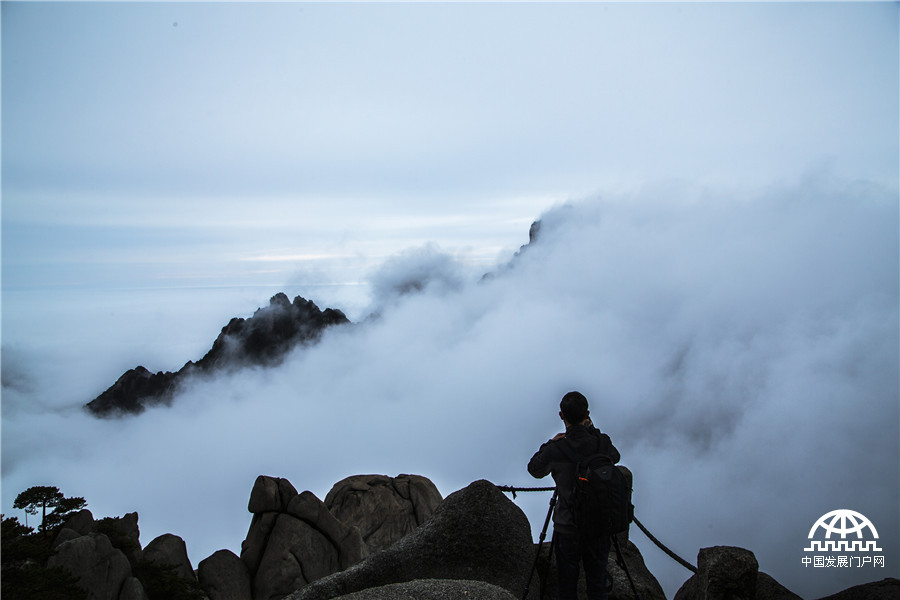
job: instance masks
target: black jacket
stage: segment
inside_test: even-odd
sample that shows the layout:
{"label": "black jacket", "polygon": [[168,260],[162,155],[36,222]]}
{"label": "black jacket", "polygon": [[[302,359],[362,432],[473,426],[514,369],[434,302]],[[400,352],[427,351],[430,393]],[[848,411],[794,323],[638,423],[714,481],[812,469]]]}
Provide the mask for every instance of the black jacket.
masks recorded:
{"label": "black jacket", "polygon": [[598,453],[607,455],[614,464],[620,460],[620,455],[608,436],[592,426],[575,425],[567,428],[565,438],[545,442],[529,461],[528,471],[534,478],[542,478],[551,473],[558,490],[558,502],[553,516],[554,530],[563,533],[576,533],[571,507],[573,499],[575,482],[575,464],[561,448],[560,444],[566,444],[575,456],[582,458]]}

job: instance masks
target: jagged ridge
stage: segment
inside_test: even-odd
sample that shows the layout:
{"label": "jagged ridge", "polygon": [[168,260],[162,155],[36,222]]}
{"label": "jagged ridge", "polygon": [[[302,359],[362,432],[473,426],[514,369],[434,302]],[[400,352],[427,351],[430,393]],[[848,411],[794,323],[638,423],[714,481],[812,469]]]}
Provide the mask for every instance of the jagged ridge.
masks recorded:
{"label": "jagged ridge", "polygon": [[250,319],[233,318],[220,332],[209,351],[198,362],[189,361],[177,372],[152,372],[142,366],[127,371],[109,388],[84,407],[97,417],[110,417],[141,413],[148,406],[169,403],[181,382],[189,375],[204,374],[245,366],[273,366],[279,363],[287,353],[300,344],[311,344],[318,341],[323,331],[330,326],[349,323],[348,318],[339,310],[328,308],[323,311],[313,302],[298,296],[291,302],[285,293],[278,293],[270,299],[269,307],[259,308]]}

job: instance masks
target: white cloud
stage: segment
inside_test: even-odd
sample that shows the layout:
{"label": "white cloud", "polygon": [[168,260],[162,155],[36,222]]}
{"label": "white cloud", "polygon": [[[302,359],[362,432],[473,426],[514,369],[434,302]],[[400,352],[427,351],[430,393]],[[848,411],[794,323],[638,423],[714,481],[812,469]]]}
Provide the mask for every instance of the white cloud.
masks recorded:
{"label": "white cloud", "polygon": [[[154,409],[135,419],[99,422],[73,411],[7,410],[13,404],[44,402],[62,389],[99,392],[114,379],[58,366],[63,381],[32,377],[36,390],[18,384],[4,388],[3,497],[5,508],[17,492],[32,484],[56,484],[68,494],[84,496],[98,516],[140,511],[143,543],[166,531],[184,536],[195,564],[222,546],[238,550],[249,522],[245,504],[255,475],[278,475],[323,497],[332,483],[350,474],[416,472],[433,478],[445,495],[482,476],[502,484],[532,485],[523,468],[538,445],[557,431],[556,404],[564,392],[580,388],[589,398],[598,424],[610,434],[635,474],[635,502],[640,520],[691,560],[702,545],[735,544],[755,550],[763,569],[803,596],[823,595],[869,575],[848,572],[843,580],[826,580],[801,569],[800,553],[813,520],[839,505],[861,511],[883,532],[897,530],[898,380],[898,247],[896,195],[878,188],[818,180],[734,198],[729,192],[666,185],[625,196],[579,202],[546,213],[538,242],[494,277],[475,282],[451,256],[433,247],[416,248],[386,262],[372,284],[384,299],[407,280],[428,281],[419,293],[396,296],[377,319],[333,331],[315,348],[297,350],[280,368],[243,371],[193,383],[169,408]],[[670,595],[688,575],[635,532],[634,537]],[[166,345],[191,332],[185,321],[145,347],[164,359]],[[101,362],[113,349],[84,334],[77,351]],[[536,528],[545,514],[547,497],[518,498]],[[121,329],[116,346],[142,349],[135,327]],[[885,555],[900,553],[897,540],[884,535]],[[202,313],[202,305],[180,309],[184,316]],[[177,320],[175,302],[167,308]]]}

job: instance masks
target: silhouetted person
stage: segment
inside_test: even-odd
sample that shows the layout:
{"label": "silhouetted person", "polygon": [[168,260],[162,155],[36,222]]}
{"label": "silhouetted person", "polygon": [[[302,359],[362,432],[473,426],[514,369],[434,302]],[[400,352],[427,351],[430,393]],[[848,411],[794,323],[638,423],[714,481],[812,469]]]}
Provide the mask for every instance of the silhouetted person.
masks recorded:
{"label": "silhouetted person", "polygon": [[[556,555],[559,587],[558,600],[576,600],[580,563],[584,565],[589,600],[607,600],[606,567],[610,545],[610,534],[592,537],[581,534],[575,524],[572,511],[575,483],[575,463],[568,457],[571,453],[580,460],[594,454],[605,454],[615,465],[620,459],[620,455],[608,436],[594,427],[590,419],[587,399],[580,392],[574,391],[564,395],[560,403],[559,417],[565,422],[566,431],[555,436],[539,448],[528,464],[528,472],[536,478],[542,478],[551,473],[558,491],[558,500],[553,517],[554,529],[552,541]],[[560,448],[561,443],[568,445],[569,453]]]}

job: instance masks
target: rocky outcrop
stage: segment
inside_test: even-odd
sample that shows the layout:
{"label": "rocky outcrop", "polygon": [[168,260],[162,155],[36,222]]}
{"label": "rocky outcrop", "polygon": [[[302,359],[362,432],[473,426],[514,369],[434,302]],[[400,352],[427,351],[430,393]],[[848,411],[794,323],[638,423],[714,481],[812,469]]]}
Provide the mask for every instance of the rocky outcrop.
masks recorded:
{"label": "rocky outcrop", "polygon": [[[129,513],[122,517],[95,520],[87,509],[71,515],[58,531],[52,545],[55,552],[48,560],[48,566],[65,568],[77,578],[78,584],[86,590],[90,600],[148,600],[148,592],[159,586],[159,577],[170,578],[164,585],[170,585],[172,576],[184,582],[183,589],[198,591],[196,578],[187,555],[185,542],[179,537],[172,534],[165,534],[150,542],[145,549],[141,548],[137,512]],[[139,577],[149,582],[147,588]],[[162,592],[157,588],[156,597]]]}
{"label": "rocky outcrop", "polygon": [[95,522],[93,526],[93,531],[107,535],[115,547],[120,549],[126,556],[132,565],[136,565],[143,557],[140,541],[140,532],[138,524],[138,513],[133,512],[120,517],[105,518]]}
{"label": "rocky outcrop", "polygon": [[900,580],[893,578],[886,578],[882,580],[855,586],[821,599],[822,600],[896,600],[900,595]]}
{"label": "rocky outcrop", "polygon": [[136,577],[129,577],[124,583],[118,600],[149,600],[148,596],[141,582]]}
{"label": "rocky outcrop", "polygon": [[340,600],[439,600],[454,599],[477,600],[516,600],[516,596],[502,588],[482,581],[425,579],[406,582],[368,589],[342,596]]}
{"label": "rocky outcrop", "polygon": [[87,509],[83,509],[70,516],[64,523],[62,528],[71,530],[79,535],[87,535],[93,531],[95,524],[92,513]]}
{"label": "rocky outcrop", "polygon": [[50,547],[54,549],[66,542],[88,534],[94,531],[95,523],[91,512],[86,509],[82,509],[68,518],[55,535],[54,539]]}
{"label": "rocky outcrop", "polygon": [[291,600],[318,600],[337,597],[368,589],[422,579],[448,579],[485,582],[502,588],[516,595],[520,594],[533,559],[530,527],[525,514],[489,481],[477,481],[447,497],[426,523],[387,549],[372,555],[356,566],[318,581],[290,596]]}
{"label": "rocky outcrop", "polygon": [[175,391],[177,383],[183,371],[190,368],[190,362],[180,372],[161,372],[153,373],[143,366],[139,366],[126,372],[109,388],[85,406],[93,415],[101,417],[118,416],[126,414],[139,414],[149,405],[168,403]]}
{"label": "rocky outcrop", "polygon": [[720,546],[709,548],[702,548],[698,555],[698,568],[697,577],[699,590],[704,598],[708,600],[721,600],[741,598],[748,600],[755,600],[758,574],[758,563],[752,552],[741,548]]}
{"label": "rocky outcrop", "polygon": [[271,600],[278,599],[323,577],[345,569],[358,562],[369,553],[357,529],[341,523],[314,494],[308,491],[298,494],[293,486],[285,479],[260,476],[255,482],[248,505],[253,516],[246,540],[242,544],[241,557],[251,578],[254,600]]}
{"label": "rocky outcrop", "polygon": [[618,536],[622,558],[628,573],[617,563],[615,549],[611,549],[608,561],[607,571],[612,582],[612,590],[609,596],[615,600],[630,599],[635,598],[634,592],[628,579],[629,574],[641,600],[665,600],[665,594],[659,582],[646,566],[638,548],[623,535]]}
{"label": "rocky outcrop", "polygon": [[798,596],[777,582],[774,578],[758,570],[758,563],[752,551],[726,545],[700,549],[697,561],[698,568],[697,573],[687,580],[677,592],[673,600],[800,600]]}
{"label": "rocky outcrop", "polygon": [[358,529],[370,553],[385,549],[416,529],[428,519],[443,499],[434,484],[425,477],[403,474],[393,478],[383,475],[361,475],[349,477],[335,484],[323,501],[331,513],[344,524]]}
{"label": "rocky outcrop", "polygon": [[88,600],[119,600],[124,584],[132,575],[131,567],[125,555],[113,546],[105,535],[92,533],[64,542],[58,546],[55,554],[48,560],[48,567],[64,567],[78,579],[78,584],[88,592]]}
{"label": "rocky outcrop", "polygon": [[239,557],[229,550],[220,550],[199,563],[197,573],[200,586],[207,595],[210,600],[252,600],[252,589],[250,575],[245,564]]}
{"label": "rocky outcrop", "polygon": [[[64,568],[73,575],[90,600],[145,600],[165,594],[159,583],[184,582],[183,592],[197,596],[201,590],[208,600],[321,600],[340,597],[352,600],[470,598],[476,600],[506,600],[520,598],[535,558],[530,526],[524,514],[491,483],[479,480],[441,501],[435,486],[423,476],[362,475],[346,478],[334,486],[323,503],[310,492],[299,493],[287,479],[261,476],[255,481],[247,506],[254,515],[240,556],[222,549],[200,563],[195,577],[182,538],[166,533],[141,550],[137,513],[95,521],[87,509],[71,515],[57,531],[46,566]],[[753,552],[739,548],[721,546],[700,549],[697,572],[678,591],[674,600],[800,600],[797,596],[759,569]],[[628,571],[642,600],[664,600],[663,591],[626,534],[618,539]],[[850,588],[821,600],[887,600],[900,594],[900,580],[890,578]],[[555,560],[548,563],[549,544],[544,544],[530,588],[528,600],[554,599],[556,586]],[[378,527],[377,522],[416,523],[416,528],[386,548],[370,550],[360,533],[360,525],[373,535],[380,530],[399,532],[400,527]],[[635,595],[612,550],[607,564],[612,584],[610,600],[631,600]]]}
{"label": "rocky outcrop", "polygon": [[756,584],[756,596],[757,600],[802,600],[800,596],[792,592],[782,585],[767,573],[759,571]]}
{"label": "rocky outcrop", "polygon": [[163,534],[150,542],[143,550],[143,559],[162,567],[171,567],[177,576],[188,581],[194,581],[195,577],[193,569],[187,553],[186,545],[183,539],[173,534]]}
{"label": "rocky outcrop", "polygon": [[298,296],[291,302],[285,294],[279,293],[272,297],[268,307],[259,308],[250,319],[233,318],[222,330],[205,356],[196,362],[189,361],[177,372],[152,372],[142,366],[127,371],[109,388],[84,406],[88,411],[97,417],[112,417],[139,413],[149,406],[170,403],[181,382],[191,375],[200,375],[247,366],[270,366],[278,364],[286,354],[299,345],[316,343],[326,328],[350,322],[341,311],[332,309],[321,310],[311,301]]}

